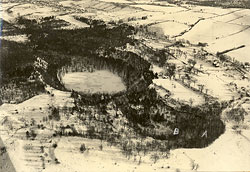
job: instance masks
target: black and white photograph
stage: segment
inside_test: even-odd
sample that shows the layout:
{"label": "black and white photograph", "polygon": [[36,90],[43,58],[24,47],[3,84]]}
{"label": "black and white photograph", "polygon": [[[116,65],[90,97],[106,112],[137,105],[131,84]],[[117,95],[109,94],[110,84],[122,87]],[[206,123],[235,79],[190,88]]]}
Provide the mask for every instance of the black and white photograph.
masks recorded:
{"label": "black and white photograph", "polygon": [[250,0],[0,0],[0,172],[250,172]]}

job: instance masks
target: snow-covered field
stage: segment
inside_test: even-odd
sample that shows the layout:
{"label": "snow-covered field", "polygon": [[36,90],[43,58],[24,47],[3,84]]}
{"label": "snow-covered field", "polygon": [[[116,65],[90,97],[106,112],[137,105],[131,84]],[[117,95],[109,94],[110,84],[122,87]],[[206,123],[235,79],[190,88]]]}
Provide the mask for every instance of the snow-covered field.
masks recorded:
{"label": "snow-covered field", "polygon": [[244,26],[229,24],[227,23],[214,21],[213,19],[209,19],[201,21],[200,21],[191,31],[185,34],[182,38],[189,40],[194,43],[202,42],[210,44],[213,44],[218,39],[224,38],[245,28]]}
{"label": "snow-covered field", "polygon": [[163,12],[168,13],[172,14],[170,13],[175,13],[185,10],[184,8],[179,7],[169,4],[165,6],[155,5],[146,5],[142,4],[138,3],[140,4],[132,5],[131,6],[140,8],[147,11],[156,12]]}
{"label": "snow-covered field", "polygon": [[[51,146],[54,140],[49,143],[45,142],[25,140],[24,119],[28,122],[32,119],[40,121],[49,114],[48,106],[52,105],[58,107],[73,106],[73,101],[70,97],[70,93],[60,91],[47,87],[47,89],[51,94],[41,94],[19,104],[4,104],[0,106],[0,122],[7,118],[13,123],[8,127],[14,127],[14,133],[0,124],[0,135],[7,148],[8,152],[17,172],[34,172],[38,171],[53,172],[86,171],[90,172],[103,171],[146,171],[179,171],[192,171],[196,167],[198,171],[246,171],[250,169],[250,132],[249,127],[242,128],[241,134],[232,129],[233,123],[226,121],[226,131],[208,147],[201,149],[180,149],[172,150],[169,159],[161,159],[154,164],[148,155],[142,158],[142,163],[138,164],[138,156],[129,160],[121,153],[120,149],[103,142],[103,150],[98,149],[102,141],[72,137],[63,137],[58,140],[58,146],[55,150],[55,156],[61,164],[46,163],[46,169],[41,169],[42,164],[39,154],[25,150],[29,145],[36,150],[41,145]],[[55,16],[71,25],[61,29],[72,29],[89,27],[90,26],[77,20],[72,16],[85,16],[106,21],[120,21],[135,25],[147,25],[154,30],[160,29],[162,35],[177,36],[177,39],[183,39],[188,40],[192,43],[208,43],[206,50],[215,53],[243,45],[244,48],[232,51],[227,54],[242,62],[250,61],[250,45],[249,41],[250,33],[250,9],[227,9],[212,7],[191,6],[187,5],[179,6],[162,2],[144,1],[110,0],[93,1],[87,0],[85,1],[62,1],[57,4],[52,3],[36,4],[5,3],[1,4],[1,18],[11,23],[15,23],[17,17],[21,16],[33,19],[38,19],[42,17]],[[226,85],[231,82],[236,83],[239,88],[244,87],[249,88],[249,80],[242,80],[234,73],[217,70],[213,67],[203,65],[203,69],[208,72],[203,74],[199,73],[195,78],[197,83],[204,84],[209,94],[221,100],[231,100],[235,93]],[[153,83],[171,91],[171,98],[186,103],[196,105],[204,103],[204,97],[174,80],[166,79],[155,79]],[[126,88],[117,77],[116,84],[107,81],[105,77],[110,74],[105,73],[101,78],[95,78],[95,82],[99,80],[104,82],[97,85],[88,82],[85,86],[100,90],[107,89],[114,91],[114,84],[119,91]],[[23,42],[28,41],[25,35],[5,36],[0,38],[12,41]],[[249,125],[249,101],[242,104],[248,113],[245,117],[245,125]],[[81,154],[78,149],[83,142],[89,150]],[[65,75],[65,82],[74,78],[85,80],[87,78]],[[51,130],[38,131],[40,135],[52,135]],[[181,61],[188,61],[182,57],[178,60],[169,61],[181,66]],[[155,65],[153,71],[159,73],[163,70]],[[163,97],[168,93],[158,89],[159,94]],[[159,43],[153,46],[160,48],[165,46]],[[35,162],[28,162],[32,156]],[[70,125],[70,121],[62,121]],[[196,66],[201,64],[198,60]],[[128,22],[129,18],[134,20]],[[224,74],[233,75],[229,77]]]}
{"label": "snow-covered field", "polygon": [[100,1],[107,2],[120,3],[133,3],[133,2],[125,0],[102,0]]}
{"label": "snow-covered field", "polygon": [[20,43],[24,43],[28,41],[28,39],[26,35],[20,35],[10,36],[6,36],[0,35],[0,39],[5,40],[12,41]]}
{"label": "snow-covered field", "polygon": [[250,9],[227,9],[210,7],[192,6],[174,6],[176,7],[165,5],[167,6],[148,5],[144,5],[138,4],[134,7],[139,7],[149,12],[150,16],[147,20],[135,21],[139,24],[152,24],[151,28],[152,27],[160,27],[164,34],[170,36],[175,36],[183,32],[185,32],[184,34],[177,37],[179,39],[183,39],[188,40],[192,43],[208,43],[208,47],[206,47],[207,50],[213,53],[219,52],[236,47],[243,45],[246,47],[236,50],[232,51],[227,54],[242,62],[249,62],[250,58],[248,53],[250,49],[249,41],[248,37],[250,36],[250,17]]}
{"label": "snow-covered field", "polygon": [[[205,89],[208,89],[208,94],[218,98],[221,100],[229,100],[233,99],[232,97],[236,95],[236,94],[229,90],[229,89],[227,86],[227,84],[231,81],[229,80],[225,80],[221,79],[223,75],[223,72],[219,72],[221,71],[217,72],[214,72],[214,74],[199,74],[201,75],[194,77],[197,79],[197,83],[203,84],[205,85]],[[215,88],[215,84],[216,82],[216,86]]]}
{"label": "snow-covered field", "polygon": [[[166,165],[163,169],[159,164],[154,164],[150,163],[150,160],[146,157],[142,158],[142,163],[138,166],[139,155],[135,162],[133,157],[129,160],[124,156],[118,148],[113,146],[109,146],[106,142],[102,142],[99,140],[95,140],[80,138],[75,137],[75,138],[70,137],[64,138],[63,136],[58,143],[58,147],[55,152],[55,155],[59,160],[62,164],[50,166],[43,172],[63,172],[74,171],[81,172],[84,167],[86,171],[91,172],[96,172],[98,171],[103,172],[118,171],[122,172],[129,171],[141,171],[139,172],[156,170],[159,171],[166,171]],[[84,143],[88,150],[83,153],[82,154],[79,150],[80,145]],[[102,150],[99,149],[100,145],[104,146]]]}
{"label": "snow-covered field", "polygon": [[[166,89],[170,91],[172,95],[171,96],[173,99],[185,102],[185,103],[190,104],[190,101],[194,102],[193,103],[193,105],[199,105],[204,103],[204,97],[201,95],[197,93],[196,93],[190,89],[185,87],[179,83],[174,80],[166,79],[154,79],[153,82],[155,84],[161,86]],[[160,95],[164,96],[164,92],[162,93],[160,93]]]}
{"label": "snow-covered field", "polygon": [[[63,1],[59,2],[60,6],[55,6],[61,9],[51,8],[49,4],[46,6],[31,4],[5,3],[2,5],[3,13],[3,18],[7,21],[15,21],[16,16],[24,16],[30,18],[37,18],[54,15],[63,14],[59,18],[71,24],[71,26],[66,27],[63,29],[68,29],[88,27],[87,24],[74,20],[71,14],[67,14],[68,8],[74,8],[79,11],[74,15],[79,16],[90,16],[97,19],[101,19],[105,21],[118,21],[121,19],[126,23],[130,17],[135,19],[129,22],[131,25],[149,25],[154,28],[160,28],[163,35],[174,36],[178,36],[177,39],[186,39],[193,43],[203,42],[208,44],[207,50],[214,53],[245,45],[245,47],[228,53],[231,56],[240,61],[249,62],[250,60],[248,53],[250,45],[249,42],[250,26],[249,22],[250,13],[250,9],[235,9],[229,8],[225,9],[217,7],[208,7],[184,5],[180,6],[163,2],[157,2],[143,1],[105,0],[102,1]],[[141,18],[147,16],[146,20]],[[156,31],[158,29],[152,29]]]}
{"label": "snow-covered field", "polygon": [[[208,47],[206,47],[207,50],[214,53],[241,46],[241,45],[245,45],[245,47],[237,50],[232,51],[227,54],[242,62],[249,62],[250,60],[248,53],[250,47],[248,39],[250,32],[249,22],[250,10],[246,9],[239,10],[239,9],[233,10],[229,8],[226,14],[224,9],[224,12],[219,15],[209,18],[199,22],[193,29],[182,36],[180,38],[186,39],[193,43],[203,42],[204,43],[208,43]],[[218,13],[216,8],[214,13]]]}
{"label": "snow-covered field", "polygon": [[2,4],[4,12],[3,13],[3,19],[11,23],[15,22],[16,18],[19,17],[24,16],[31,19],[38,19],[42,17],[46,17],[56,15],[58,14],[53,8],[45,6],[40,6],[32,4],[25,4],[9,3],[6,3]]}
{"label": "snow-covered field", "polygon": [[122,91],[126,89],[125,86],[120,77],[108,71],[102,70],[98,71],[95,71],[91,73],[89,72],[81,72],[67,73],[62,77],[62,81],[65,85],[66,88],[70,90],[72,89],[76,91],[85,92],[95,93],[100,92],[111,93],[118,92]]}
{"label": "snow-covered field", "polygon": [[166,22],[161,23],[157,24],[156,24],[150,27],[162,28],[164,36],[165,35],[174,36],[178,35],[182,32],[184,31],[182,30],[188,29],[188,26],[184,24],[175,22],[173,21],[168,21]]}
{"label": "snow-covered field", "polygon": [[198,171],[246,171],[250,169],[250,165],[249,161],[250,157],[250,144],[249,140],[250,134],[249,130],[244,130],[241,135],[236,134],[230,127],[227,127],[226,132],[222,135],[212,144],[206,148],[202,149],[178,149],[173,151],[172,153],[178,155],[174,162],[183,162],[184,158],[190,157],[195,163],[199,164]]}
{"label": "snow-covered field", "polygon": [[57,18],[65,21],[69,23],[71,25],[60,28],[62,29],[70,29],[68,30],[79,29],[89,27],[89,25],[80,21],[77,20],[73,17],[75,16],[69,15],[60,15],[62,16],[57,16]]}

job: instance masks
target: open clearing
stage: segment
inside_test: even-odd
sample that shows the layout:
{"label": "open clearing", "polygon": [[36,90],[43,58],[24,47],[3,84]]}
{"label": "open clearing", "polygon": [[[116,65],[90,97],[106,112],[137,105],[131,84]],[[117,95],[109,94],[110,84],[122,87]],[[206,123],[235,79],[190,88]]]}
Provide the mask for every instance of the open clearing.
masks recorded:
{"label": "open clearing", "polygon": [[79,21],[75,19],[74,20],[74,16],[67,15],[63,15],[61,16],[57,16],[57,18],[65,21],[71,24],[69,25],[71,26],[67,26],[60,28],[63,29],[73,29],[71,30],[75,29],[79,29],[89,27],[89,25],[85,23]]}
{"label": "open clearing", "polygon": [[[192,90],[185,87],[179,83],[174,80],[164,79],[156,79],[152,82],[154,82],[154,84],[161,86],[166,89],[167,89],[172,93],[171,97],[175,99],[175,100],[182,101],[188,104],[189,104],[190,100],[194,101],[193,102],[193,105],[197,105],[205,103],[204,102],[204,97],[201,95],[192,91]],[[164,93],[160,95],[164,96]]]}
{"label": "open clearing", "polygon": [[20,43],[25,43],[29,40],[28,39],[26,35],[21,35],[9,36],[5,36],[1,35],[0,38],[0,39],[5,40],[12,41]]}
{"label": "open clearing", "polygon": [[177,22],[168,21],[170,22],[165,22],[151,26],[151,27],[162,28],[163,28],[163,34],[165,35],[174,36],[179,35],[182,31],[183,33],[183,29],[188,29],[188,26],[184,24],[180,23],[175,23]]}
{"label": "open clearing", "polygon": [[126,89],[125,86],[122,81],[121,78],[112,73],[108,71],[102,70],[98,70],[100,71],[88,72],[80,72],[68,73],[63,76],[62,80],[65,85],[66,89],[73,90],[88,93],[93,93],[102,92],[111,93],[118,92],[122,91]]}

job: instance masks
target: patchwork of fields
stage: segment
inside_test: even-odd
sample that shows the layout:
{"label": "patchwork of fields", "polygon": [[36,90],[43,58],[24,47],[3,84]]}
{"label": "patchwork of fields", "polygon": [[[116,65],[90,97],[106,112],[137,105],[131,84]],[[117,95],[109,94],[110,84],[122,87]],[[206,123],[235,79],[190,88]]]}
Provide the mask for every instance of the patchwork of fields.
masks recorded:
{"label": "patchwork of fields", "polygon": [[[6,147],[8,153],[3,155],[16,172],[48,172],[115,171],[204,171],[229,170],[242,171],[250,169],[249,128],[250,116],[250,86],[249,82],[250,74],[250,41],[250,9],[201,6],[175,2],[143,0],[51,0],[47,1],[5,0],[0,4],[1,31],[0,42],[9,42],[18,47],[30,47],[27,51],[37,53],[32,59],[33,61],[18,67],[18,58],[15,71],[9,74],[16,80],[18,74],[33,71],[28,78],[23,78],[0,87],[0,136],[4,144],[0,143],[1,149]],[[87,60],[81,63],[76,60],[74,68],[62,78],[62,88],[57,88],[58,66],[53,61],[74,63],[67,58],[83,58]],[[37,80],[44,88],[43,92],[36,91],[32,94],[33,87],[27,87],[26,99],[21,103],[14,101],[16,91],[22,101],[22,89],[26,88],[25,83],[36,85]],[[2,46],[0,56],[7,57],[9,48]],[[49,75],[46,81],[45,76],[50,72],[56,75],[52,79]],[[83,71],[81,67],[82,63],[88,64],[84,67],[90,71]],[[117,68],[110,70],[106,70],[113,64]],[[19,91],[16,83],[23,84]],[[101,61],[91,62],[100,56]],[[100,68],[96,71],[91,70],[93,66]],[[1,65],[8,62],[0,59]],[[48,80],[54,82],[53,89]],[[49,36],[59,40],[54,42]],[[0,83],[2,80],[2,74],[0,69]],[[183,127],[179,134],[178,127]],[[34,25],[38,28],[28,28]],[[72,37],[72,43],[67,40]]]}

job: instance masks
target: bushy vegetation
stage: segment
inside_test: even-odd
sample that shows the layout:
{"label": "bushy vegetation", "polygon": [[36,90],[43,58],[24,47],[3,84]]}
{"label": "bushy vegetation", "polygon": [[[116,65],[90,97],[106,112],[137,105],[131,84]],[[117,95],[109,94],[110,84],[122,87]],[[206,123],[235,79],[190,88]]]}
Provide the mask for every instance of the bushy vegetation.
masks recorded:
{"label": "bushy vegetation", "polygon": [[233,121],[237,123],[243,122],[246,114],[247,114],[247,113],[244,108],[240,107],[236,107],[238,108],[233,108],[229,111],[226,113],[226,115],[228,119],[228,120]]}
{"label": "bushy vegetation", "polygon": [[29,20],[21,18],[21,22],[19,19],[19,23],[24,24],[26,29],[24,30],[28,35],[30,40],[30,44],[35,45],[35,49],[40,50],[49,50],[69,55],[74,55],[89,56],[96,53],[96,52],[101,46],[105,49],[110,49],[122,46],[129,42],[133,41],[127,36],[133,33],[133,27],[123,24],[124,25],[119,25],[113,28],[106,28],[105,24],[93,23],[92,27],[88,28],[72,30],[55,30],[51,22],[58,22],[54,19],[48,20],[44,20],[39,24],[33,20]]}
{"label": "bushy vegetation", "polygon": [[83,144],[85,143],[81,144],[80,148],[80,152],[83,153],[87,150],[85,144]]}
{"label": "bushy vegetation", "polygon": [[[174,108],[161,101],[157,96],[154,89],[148,90],[142,93],[138,92],[137,93],[128,95],[127,98],[123,97],[123,103],[119,106],[126,115],[129,120],[133,122],[134,126],[141,125],[145,127],[136,127],[141,135],[150,136],[156,139],[165,140],[169,140],[169,147],[204,147],[208,145],[214,141],[218,136],[224,132],[225,128],[224,124],[220,119],[220,115],[222,111],[227,105],[219,103],[216,101],[211,103],[207,103],[203,105],[195,107],[189,106],[184,104],[179,107]],[[157,129],[157,125],[153,125],[156,123],[161,124],[164,128],[168,128],[172,129],[163,131]],[[173,132],[175,128],[178,128],[180,132],[178,135],[174,135]],[[208,134],[207,138],[201,138],[202,135],[206,130]],[[141,108],[135,109],[131,108],[131,105],[136,105]],[[168,118],[164,117],[164,115],[169,113],[170,114]]]}
{"label": "bushy vegetation", "polygon": [[1,56],[0,65],[1,73],[0,80],[1,78],[1,83],[9,83],[7,82],[11,79],[15,79],[17,81],[25,81],[31,74],[33,70],[33,65],[32,67],[34,60],[33,51],[30,49],[25,45],[13,42],[5,41],[3,39],[1,49]]}
{"label": "bushy vegetation", "polygon": [[54,119],[52,120],[60,121],[60,119],[59,108],[57,108],[53,106],[51,108],[51,115],[50,113],[48,117],[50,120]]}
{"label": "bushy vegetation", "polygon": [[48,62],[48,71],[43,73],[46,82],[49,83],[55,87],[60,89],[64,89],[57,77],[57,71],[66,66],[74,68],[74,65],[81,62],[87,66],[91,66],[96,69],[107,69],[121,76],[128,88],[133,86],[134,82],[143,76],[146,84],[150,84],[153,76],[152,72],[149,71],[150,64],[134,53],[118,50],[117,47],[123,47],[128,43],[132,43],[135,41],[128,36],[134,33],[134,28],[125,24],[118,25],[111,28],[107,27],[106,24],[100,21],[94,21],[84,18],[78,18],[85,22],[91,24],[90,28],[71,30],[55,30],[51,23],[52,21],[57,22],[54,18],[44,19],[39,24],[35,21],[21,18],[17,21],[25,27],[24,31],[28,36],[30,41],[29,46],[33,48],[38,54],[38,56]]}
{"label": "bushy vegetation", "polygon": [[32,97],[33,96],[38,94],[44,91],[44,85],[38,80],[33,80],[31,83],[28,79],[32,74],[35,71],[33,65],[35,59],[33,50],[26,45],[18,43],[7,41],[2,40],[0,51],[0,92],[1,96],[0,98],[2,102],[21,102]]}
{"label": "bushy vegetation", "polygon": [[[175,136],[172,136],[172,139],[177,141],[177,145],[181,147],[203,147],[207,146],[211,143],[223,133],[225,129],[225,127],[223,123],[220,119],[220,115],[222,111],[226,106],[227,105],[219,103],[216,101],[212,103],[207,103],[198,107],[191,107],[187,105],[184,105],[179,108],[175,113],[179,113],[177,114],[176,115],[176,122],[175,126],[180,130],[179,135]],[[204,132],[207,132],[207,137],[202,137],[202,136]]]}

